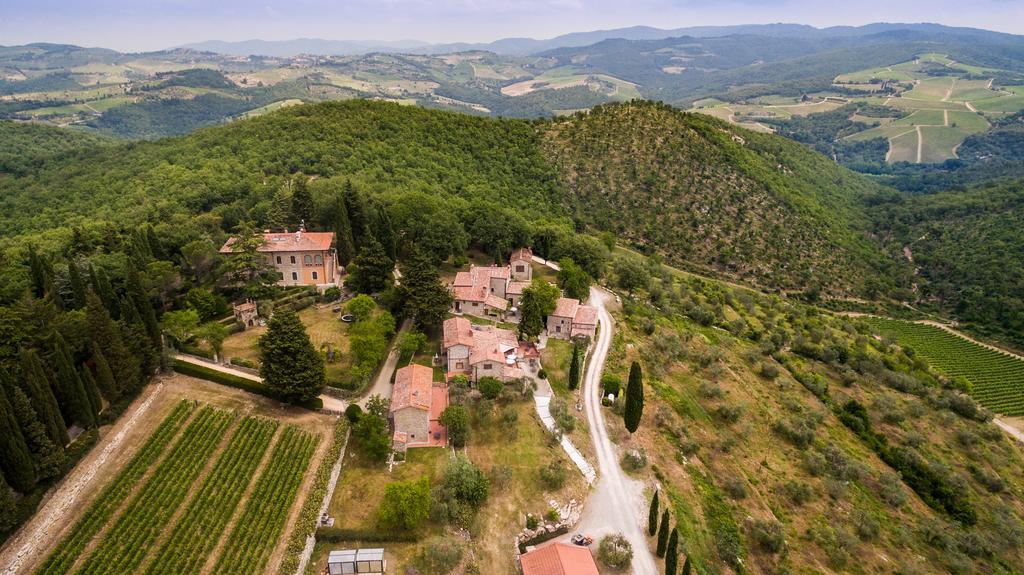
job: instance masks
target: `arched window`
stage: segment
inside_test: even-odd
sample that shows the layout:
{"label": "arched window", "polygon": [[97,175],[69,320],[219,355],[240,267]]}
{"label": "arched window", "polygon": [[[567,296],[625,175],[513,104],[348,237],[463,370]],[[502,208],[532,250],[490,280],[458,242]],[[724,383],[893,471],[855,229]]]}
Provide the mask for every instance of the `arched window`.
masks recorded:
{"label": "arched window", "polygon": [[305,255],[304,258],[304,264],[306,264],[308,265],[312,263],[312,257],[309,255]]}
{"label": "arched window", "polygon": [[323,263],[323,259],[321,255],[315,255],[314,258],[314,263],[319,265]]}

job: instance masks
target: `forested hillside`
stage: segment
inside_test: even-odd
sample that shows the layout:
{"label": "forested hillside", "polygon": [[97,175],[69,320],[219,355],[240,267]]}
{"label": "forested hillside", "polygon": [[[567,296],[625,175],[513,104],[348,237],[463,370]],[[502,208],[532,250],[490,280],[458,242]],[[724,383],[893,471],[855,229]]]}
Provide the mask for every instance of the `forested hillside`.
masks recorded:
{"label": "forested hillside", "polygon": [[609,230],[622,240],[697,268],[755,282],[765,287],[799,291],[848,292],[878,291],[878,277],[899,278],[899,272],[866,236],[868,226],[859,203],[879,187],[786,139],[747,131],[707,116],[683,113],[664,105],[649,103],[601,106],[588,113],[542,125],[545,150],[560,172],[567,204],[578,223],[594,231]]}
{"label": "forested hillside", "polygon": [[878,234],[891,243],[892,252],[900,252],[906,247],[920,276],[919,295],[923,304],[962,319],[973,331],[1005,340],[1018,347],[1024,347],[1024,190],[1024,182],[1015,182],[979,187],[970,190],[909,197],[900,195],[887,196],[889,200],[874,206],[872,212]]}
{"label": "forested hillside", "polygon": [[114,140],[83,132],[35,124],[8,122],[0,122],[0,177],[6,174],[23,175],[40,168],[45,160],[61,160],[73,155],[94,149],[105,144],[113,144]]}

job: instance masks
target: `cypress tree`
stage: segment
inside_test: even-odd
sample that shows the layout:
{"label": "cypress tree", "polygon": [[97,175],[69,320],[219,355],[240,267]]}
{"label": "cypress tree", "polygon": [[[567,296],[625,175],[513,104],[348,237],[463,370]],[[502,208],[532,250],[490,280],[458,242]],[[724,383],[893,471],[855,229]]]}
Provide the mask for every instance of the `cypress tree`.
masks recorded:
{"label": "cypress tree", "polygon": [[665,575],[675,575],[678,567],[678,533],[677,528],[674,527],[671,532],[668,543],[666,554],[665,571]]}
{"label": "cypress tree", "polygon": [[658,525],[659,501],[659,492],[655,491],[651,501],[648,522],[648,531],[650,536],[656,536]]}
{"label": "cypress tree", "polygon": [[683,565],[682,575],[691,575],[692,566],[691,565],[691,560],[688,555]]}
{"label": "cypress tree", "polygon": [[320,354],[313,346],[303,325],[294,311],[286,308],[275,312],[268,325],[267,332],[258,340],[262,357],[261,374],[266,385],[279,394],[283,400],[291,402],[302,402],[317,397],[325,384],[326,379],[324,362]]}
{"label": "cypress tree", "polygon": [[580,381],[580,349],[578,344],[574,344],[572,350],[572,356],[568,376],[568,386],[569,390],[574,390],[578,388]]}
{"label": "cypress tree", "polygon": [[17,524],[17,509],[13,493],[2,472],[0,474],[0,533],[4,533],[12,529]]}
{"label": "cypress tree", "polygon": [[73,297],[72,304],[73,309],[81,309],[85,307],[86,301],[86,286],[77,265],[72,261],[68,261],[68,274]]}
{"label": "cypress tree", "polygon": [[48,437],[57,445],[62,447],[70,441],[64,421],[50,385],[50,380],[35,350],[27,349],[20,353],[23,388],[39,418],[45,427]]}
{"label": "cypress tree", "polygon": [[362,196],[355,188],[350,180],[346,180],[343,190],[343,198],[346,208],[346,212],[350,222],[354,244],[357,252],[362,250],[368,231],[365,202]]}
{"label": "cypress tree", "polygon": [[640,423],[642,417],[644,400],[644,395],[641,368],[638,363],[634,361],[631,366],[629,376],[626,392],[626,404],[624,410],[624,420],[626,428],[630,433],[634,433],[637,429]]}
{"label": "cypress tree", "polygon": [[294,180],[294,186],[291,197],[291,210],[295,223],[303,222],[306,226],[311,222],[314,214],[314,203],[313,198],[308,188],[308,180],[304,175],[298,174]]}
{"label": "cypress tree", "polygon": [[384,206],[379,204],[376,211],[376,225],[374,229],[374,234],[383,247],[385,252],[390,259],[396,260],[397,237],[395,233],[389,216]]}
{"label": "cypress tree", "polygon": [[28,397],[22,389],[12,383],[6,373],[0,370],[0,375],[12,407],[13,413],[29,449],[38,478],[43,479],[59,476],[66,459],[63,449],[50,439],[45,426],[40,420]]}
{"label": "cypress tree", "polygon": [[658,557],[665,557],[666,554],[670,528],[670,519],[669,512],[667,509],[663,511],[657,539],[657,548],[656,550]]}
{"label": "cypress tree", "polygon": [[113,319],[118,319],[119,314],[118,300],[115,295],[110,281],[108,276],[103,268],[95,269],[90,264],[90,275],[93,291],[99,298]]}
{"label": "cypress tree", "polygon": [[351,261],[355,258],[356,253],[351,222],[348,215],[348,210],[343,196],[339,194],[337,200],[337,204],[335,220],[335,247],[338,259],[342,266],[348,266]]}
{"label": "cypress tree", "polygon": [[137,358],[131,354],[124,341],[120,328],[113,320],[98,296],[91,293],[87,295],[86,320],[93,342],[102,349],[119,388],[123,390],[134,389],[141,380],[140,364]]}
{"label": "cypress tree", "polygon": [[349,280],[345,283],[358,293],[370,294],[382,291],[392,284],[394,261],[388,257],[380,243],[371,235],[369,235],[358,257],[354,259],[349,271]]}
{"label": "cypress tree", "polygon": [[117,384],[108,362],[98,345],[93,340],[92,347],[93,363],[96,371],[95,380],[97,387],[103,396],[110,402],[114,402],[122,395],[123,389]]}
{"label": "cypress tree", "polygon": [[161,244],[155,233],[155,229],[151,224],[147,224],[144,229],[145,237],[149,252],[154,259],[167,259]]}
{"label": "cypress tree", "polygon": [[94,378],[90,370],[86,364],[83,364],[81,368],[81,378],[94,420],[98,424],[98,415],[103,409],[101,397]]}
{"label": "cypress tree", "polygon": [[414,247],[409,255],[401,264],[402,277],[399,289],[406,317],[413,317],[420,328],[427,329],[440,325],[452,304],[453,297],[447,286],[441,281],[437,266],[433,262],[423,251]]}
{"label": "cypress tree", "polygon": [[145,331],[152,343],[153,349],[159,351],[161,348],[161,334],[158,321],[151,301],[143,287],[138,272],[130,271],[126,275],[126,282],[127,294],[132,300]]}
{"label": "cypress tree", "polygon": [[45,293],[44,300],[55,307],[54,308],[60,311],[65,311],[66,307],[62,296],[54,281],[52,274],[47,273],[44,280],[45,284],[44,291]]}
{"label": "cypress tree", "polygon": [[79,373],[75,368],[66,341],[59,333],[54,335],[54,342],[50,360],[54,368],[53,387],[64,421],[68,423],[78,423],[87,428],[94,426],[95,422],[94,413]]}
{"label": "cypress tree", "polygon": [[25,493],[35,484],[36,478],[34,466],[30,451],[22,433],[5,390],[0,388],[0,470],[8,479],[13,488],[20,492]]}
{"label": "cypress tree", "polygon": [[28,246],[28,261],[30,270],[31,288],[33,295],[38,298],[44,297],[45,293],[47,272],[46,265],[42,257],[38,253],[34,245]]}

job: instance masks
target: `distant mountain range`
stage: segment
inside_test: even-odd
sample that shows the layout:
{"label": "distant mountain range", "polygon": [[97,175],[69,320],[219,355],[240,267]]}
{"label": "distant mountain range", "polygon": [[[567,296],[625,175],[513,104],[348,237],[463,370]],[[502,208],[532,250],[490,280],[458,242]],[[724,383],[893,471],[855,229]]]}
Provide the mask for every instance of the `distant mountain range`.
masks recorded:
{"label": "distant mountain range", "polygon": [[703,38],[740,35],[817,39],[864,36],[900,30],[928,33],[954,33],[960,36],[972,36],[987,42],[1006,42],[1018,36],[973,28],[953,27],[929,23],[874,23],[861,26],[840,26],[821,28],[800,24],[777,23],[727,26],[705,26],[665,29],[643,26],[570,33],[544,40],[522,37],[503,38],[489,43],[432,43],[415,40],[381,41],[373,40],[358,41],[305,38],[279,41],[255,39],[235,42],[215,40],[186,44],[178,47],[238,56],[257,55],[279,57],[292,57],[300,54],[331,55],[355,55],[379,52],[388,53],[433,54],[473,51],[487,51],[502,55],[522,56],[535,54],[554,49],[586,46],[610,39],[639,40],[656,40],[684,36]]}

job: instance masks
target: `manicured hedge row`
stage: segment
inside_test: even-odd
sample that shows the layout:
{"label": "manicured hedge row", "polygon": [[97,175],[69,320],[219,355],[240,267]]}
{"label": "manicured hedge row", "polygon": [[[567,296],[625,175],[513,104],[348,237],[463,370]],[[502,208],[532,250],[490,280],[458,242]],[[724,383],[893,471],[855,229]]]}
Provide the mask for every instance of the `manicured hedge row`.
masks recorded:
{"label": "manicured hedge row", "polygon": [[[226,373],[204,366],[181,361],[177,361],[174,368],[176,372],[190,376],[265,396],[274,400],[282,401],[279,395],[265,386],[257,382],[231,374]],[[298,405],[311,410],[321,409],[323,406],[322,399],[315,398]]]}
{"label": "manicured hedge row", "polygon": [[316,540],[331,543],[338,543],[352,541],[371,543],[384,542],[415,542],[419,539],[415,534],[400,532],[389,532],[370,529],[348,529],[333,527],[319,527],[316,531]]}

